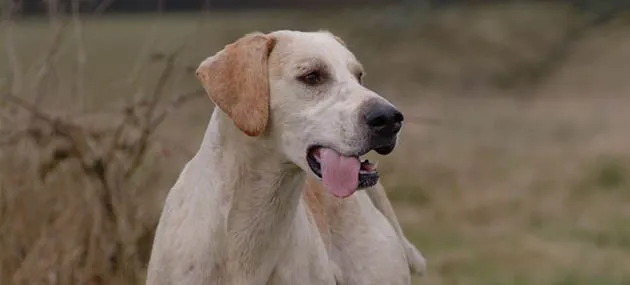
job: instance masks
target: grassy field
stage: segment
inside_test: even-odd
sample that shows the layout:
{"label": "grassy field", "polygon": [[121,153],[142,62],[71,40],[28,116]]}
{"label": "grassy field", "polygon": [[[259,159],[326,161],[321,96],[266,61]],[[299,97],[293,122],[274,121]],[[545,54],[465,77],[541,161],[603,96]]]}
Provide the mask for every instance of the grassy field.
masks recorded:
{"label": "grassy field", "polygon": [[[452,285],[463,284],[610,285],[630,284],[630,83],[627,70],[630,65],[630,24],[624,18],[588,32],[556,67],[544,73],[531,73],[549,60],[548,55],[583,18],[565,6],[516,4],[457,8],[437,11],[359,10],[304,12],[260,12],[128,16],[111,16],[84,20],[82,27],[86,64],[78,69],[76,35],[71,27],[56,35],[55,22],[31,19],[1,26],[3,44],[0,48],[0,92],[12,92],[29,101],[43,95],[42,106],[51,113],[84,113],[85,121],[108,124],[108,116],[101,115],[153,90],[165,62],[158,60],[178,51],[172,75],[164,87],[168,95],[200,88],[191,71],[201,60],[246,32],[282,28],[316,30],[323,27],[342,37],[367,68],[366,84],[402,108],[408,119],[399,148],[390,156],[379,158],[386,187],[407,234],[428,259],[428,276],[416,280],[416,284]],[[213,106],[207,98],[201,97],[177,110],[159,128],[158,135],[172,152],[152,151],[141,168],[140,175],[118,195],[118,203],[129,209],[132,222],[125,224],[100,224],[92,210],[95,199],[75,163],[61,165],[50,178],[38,179],[37,166],[46,152],[24,144],[0,148],[0,284],[140,284],[149,242],[166,192],[188,157],[196,151]],[[39,80],[37,74],[48,60],[50,73]],[[57,36],[61,44],[53,52],[49,49]],[[33,80],[43,82],[32,89]]]}

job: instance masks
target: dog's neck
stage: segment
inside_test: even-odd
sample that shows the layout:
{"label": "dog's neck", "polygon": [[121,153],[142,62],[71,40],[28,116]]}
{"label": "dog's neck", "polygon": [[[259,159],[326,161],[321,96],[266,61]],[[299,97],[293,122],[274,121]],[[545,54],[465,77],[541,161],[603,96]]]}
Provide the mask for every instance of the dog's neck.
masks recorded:
{"label": "dog's neck", "polygon": [[288,236],[290,227],[293,222],[301,196],[306,174],[281,154],[272,140],[245,136],[220,109],[215,108],[199,151],[195,158],[203,163],[212,174],[208,173],[206,177],[214,177],[217,181],[208,181],[213,188],[206,191],[216,191],[223,203],[229,204],[226,227],[228,236],[230,255],[251,258],[252,266],[257,266],[274,257],[282,246],[278,247],[282,240]]}

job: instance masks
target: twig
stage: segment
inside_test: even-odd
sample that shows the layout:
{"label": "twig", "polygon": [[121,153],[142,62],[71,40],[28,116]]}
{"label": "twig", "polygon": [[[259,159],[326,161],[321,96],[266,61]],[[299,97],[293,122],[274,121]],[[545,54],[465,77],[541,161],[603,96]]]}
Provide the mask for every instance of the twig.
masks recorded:
{"label": "twig", "polygon": [[[138,140],[131,164],[127,170],[125,176],[127,178],[131,176],[136,170],[140,164],[147,148],[147,142],[159,124],[167,114],[160,114],[162,118],[157,121],[153,120],[153,114],[160,98],[161,98],[163,91],[165,85],[172,73],[174,68],[174,63],[176,58],[177,52],[176,52],[167,57],[166,65],[158,80],[157,85],[149,104],[143,124],[140,138]],[[179,104],[178,102],[180,97],[175,99],[175,104]],[[197,94],[189,95],[191,97]],[[187,96],[183,98],[189,98]]]}
{"label": "twig", "polygon": [[120,139],[126,126],[127,126],[130,119],[133,114],[133,106],[129,106],[124,112],[123,118],[119,124],[115,128],[111,141],[104,154],[104,161],[111,161],[114,155]]}
{"label": "twig", "polygon": [[176,96],[174,100],[173,99],[167,108],[166,108],[159,114],[155,117],[149,126],[149,128],[153,131],[159,126],[170,113],[184,104],[191,100],[203,97],[206,94],[204,89],[198,89],[193,91],[189,92]]}
{"label": "twig", "polygon": [[54,33],[49,48],[46,52],[42,63],[37,72],[35,77],[31,83],[32,89],[35,93],[34,99],[35,105],[39,105],[47,92],[40,89],[42,80],[46,77],[54,66],[55,61],[56,63],[55,57],[58,53],[61,46],[63,33],[66,23],[62,22],[58,27]]}
{"label": "twig", "polygon": [[140,137],[136,143],[130,166],[128,167],[124,177],[128,178],[133,174],[140,164],[148,146],[147,142],[152,134],[151,123],[151,119],[159,100],[163,93],[163,89],[172,73],[176,56],[176,53],[171,53],[166,60],[166,64],[159,77],[155,89],[149,102],[148,110],[146,111],[142,129]]}
{"label": "twig", "polygon": [[54,119],[49,115],[40,110],[34,105],[12,94],[6,94],[2,96],[7,99],[10,102],[12,102],[17,105],[33,114],[34,117],[50,122],[54,121]]}
{"label": "twig", "polygon": [[13,131],[4,131],[0,130],[0,146],[3,146],[12,145],[16,143],[22,138],[27,135],[29,131],[27,127],[26,129],[24,129]]}
{"label": "twig", "polygon": [[72,0],[72,19],[76,48],[76,70],[74,96],[79,103],[81,112],[86,110],[86,97],[84,93],[85,70],[85,66],[87,59],[83,34],[83,29],[80,17],[79,18],[80,8],[80,0]]}
{"label": "twig", "polygon": [[22,86],[22,67],[18,56],[16,50],[16,45],[14,36],[14,32],[12,19],[12,15],[14,8],[14,4],[13,6],[11,0],[8,5],[9,6],[6,13],[3,13],[3,17],[2,21],[5,26],[6,30],[5,37],[5,47],[9,64],[11,68],[11,79],[10,83],[11,85],[10,92],[14,93],[18,93]]}
{"label": "twig", "polygon": [[152,117],[156,107],[161,98],[164,93],[164,89],[169,79],[173,73],[175,66],[175,61],[178,55],[182,48],[181,48],[176,51],[172,53],[167,56],[165,62],[165,66],[162,71],[157,81],[156,86],[152,95],[149,102],[148,111],[146,112],[145,121],[148,125]]}
{"label": "twig", "polygon": [[8,94],[4,96],[11,102],[30,112],[33,118],[37,118],[46,123],[55,131],[55,133],[71,142],[72,146],[72,151],[75,152],[76,157],[81,158],[82,166],[90,168],[86,163],[90,163],[90,160],[96,156],[94,151],[85,137],[86,132],[84,132],[77,126],[52,116],[37,108],[37,106],[11,94]]}
{"label": "twig", "polygon": [[157,38],[157,35],[160,30],[159,28],[159,21],[156,21],[152,26],[148,34],[147,38],[142,46],[139,51],[130,73],[128,77],[129,79],[129,84],[132,85],[136,83],[144,67],[146,67],[145,61],[150,53],[151,48],[154,44]]}

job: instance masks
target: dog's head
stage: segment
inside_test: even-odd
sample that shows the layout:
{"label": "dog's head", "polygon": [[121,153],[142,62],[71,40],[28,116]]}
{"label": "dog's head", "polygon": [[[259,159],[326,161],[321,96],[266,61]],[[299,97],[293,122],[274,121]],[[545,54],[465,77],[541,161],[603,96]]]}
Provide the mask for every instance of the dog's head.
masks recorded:
{"label": "dog's head", "polygon": [[332,194],[338,197],[347,197],[357,190],[375,185],[380,177],[374,165],[366,161],[361,162],[360,157],[373,150],[382,155],[389,154],[396,146],[404,116],[388,101],[362,85],[363,70],[362,66],[341,40],[328,32],[277,31],[269,34],[253,33],[243,37],[200,64],[197,74],[213,102],[232,119],[237,127],[249,136],[271,139],[277,143],[278,150],[299,167],[321,179]]}

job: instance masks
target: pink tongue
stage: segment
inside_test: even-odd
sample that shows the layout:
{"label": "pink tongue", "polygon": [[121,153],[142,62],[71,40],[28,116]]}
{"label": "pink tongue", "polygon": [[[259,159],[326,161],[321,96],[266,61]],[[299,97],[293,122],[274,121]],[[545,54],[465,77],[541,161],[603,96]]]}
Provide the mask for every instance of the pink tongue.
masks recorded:
{"label": "pink tongue", "polygon": [[355,192],[358,186],[358,179],[360,167],[360,162],[357,157],[345,157],[333,150],[325,148],[320,148],[320,161],[322,172],[322,177],[324,185],[325,185],[330,193],[337,197],[342,198],[348,197]]}

